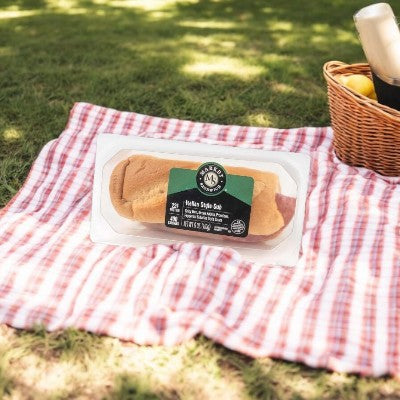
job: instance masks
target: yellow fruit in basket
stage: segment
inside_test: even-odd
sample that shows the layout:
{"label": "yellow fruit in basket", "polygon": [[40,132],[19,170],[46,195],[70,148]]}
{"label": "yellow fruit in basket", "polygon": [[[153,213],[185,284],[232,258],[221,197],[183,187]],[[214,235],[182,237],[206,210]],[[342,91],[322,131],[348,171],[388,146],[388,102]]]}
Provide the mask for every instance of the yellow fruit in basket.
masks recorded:
{"label": "yellow fruit in basket", "polygon": [[346,85],[347,80],[348,76],[344,75],[336,75],[337,80],[341,83],[341,84]]}
{"label": "yellow fruit in basket", "polygon": [[371,92],[368,96],[370,99],[377,101],[377,96],[375,90]]}
{"label": "yellow fruit in basket", "polygon": [[337,77],[340,83],[349,88],[364,96],[369,96],[374,90],[374,86],[372,80],[366,76],[361,74],[354,74],[350,75],[341,75]]}

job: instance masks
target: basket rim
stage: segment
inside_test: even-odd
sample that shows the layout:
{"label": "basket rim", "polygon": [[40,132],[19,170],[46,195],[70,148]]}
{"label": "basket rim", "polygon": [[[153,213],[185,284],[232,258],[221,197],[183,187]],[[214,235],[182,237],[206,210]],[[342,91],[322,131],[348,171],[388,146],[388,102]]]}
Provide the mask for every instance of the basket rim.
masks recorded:
{"label": "basket rim", "polygon": [[366,67],[369,69],[370,67],[368,63],[359,63],[349,64],[339,61],[327,61],[323,66],[323,73],[325,78],[327,82],[336,85],[340,85],[347,93],[347,94],[351,96],[353,100],[366,106],[371,108],[375,112],[380,114],[384,117],[388,118],[397,122],[399,122],[400,118],[400,111],[397,110],[379,103],[367,97],[362,95],[351,89],[343,85],[336,79],[334,74],[337,74],[346,69],[350,67]]}

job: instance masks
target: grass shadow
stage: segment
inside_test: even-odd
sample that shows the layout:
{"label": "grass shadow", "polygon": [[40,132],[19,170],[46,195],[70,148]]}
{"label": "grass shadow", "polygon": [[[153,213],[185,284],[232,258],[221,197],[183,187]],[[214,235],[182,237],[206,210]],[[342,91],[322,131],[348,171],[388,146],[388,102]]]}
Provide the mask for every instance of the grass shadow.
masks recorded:
{"label": "grass shadow", "polygon": [[45,9],[47,6],[47,1],[45,0],[3,0],[1,4],[1,8],[15,8],[19,10],[28,10],[41,9]]}
{"label": "grass shadow", "polygon": [[[321,24],[327,23],[332,27],[353,27],[352,20],[352,15],[359,9],[368,5],[364,0],[354,0],[350,1],[342,0],[310,0],[305,3],[299,2],[283,2],[279,0],[271,0],[267,2],[263,0],[253,0],[250,2],[241,2],[237,0],[221,0],[217,1],[209,0],[203,0],[199,2],[183,2],[178,4],[177,9],[181,15],[189,16],[196,19],[204,18],[214,19],[216,17],[226,20],[246,21],[254,27],[264,22],[269,19],[274,19],[307,25],[316,23]],[[395,11],[400,11],[399,6],[394,2],[392,6]]]}
{"label": "grass shadow", "polygon": [[2,400],[6,396],[10,395],[14,387],[14,383],[12,379],[9,376],[9,375],[6,370],[3,366],[0,366],[0,397]]}
{"label": "grass shadow", "polygon": [[343,399],[341,400],[366,399],[395,399],[399,396],[396,388],[400,388],[400,384],[388,376],[379,378],[365,377],[355,374],[334,372],[321,368],[311,368],[301,363],[269,358],[262,358],[254,359],[230,350],[218,344],[214,344],[213,349],[218,355],[221,368],[236,370],[242,378],[245,385],[245,391],[249,398],[260,400],[268,399],[318,400],[323,399],[330,400]]}
{"label": "grass shadow", "polygon": [[110,350],[101,336],[94,335],[92,333],[70,328],[49,333],[43,325],[37,325],[31,330],[20,330],[16,331],[19,345],[29,350],[29,351],[45,360],[65,360],[80,361],[84,362],[88,360],[99,359],[105,359]]}
{"label": "grass shadow", "polygon": [[163,394],[157,393],[150,388],[149,385],[138,379],[136,376],[125,373],[117,376],[115,380],[114,388],[113,389],[109,396],[104,399],[107,400],[162,400],[160,399],[171,400],[178,399],[178,397],[173,397],[169,394],[165,393]]}

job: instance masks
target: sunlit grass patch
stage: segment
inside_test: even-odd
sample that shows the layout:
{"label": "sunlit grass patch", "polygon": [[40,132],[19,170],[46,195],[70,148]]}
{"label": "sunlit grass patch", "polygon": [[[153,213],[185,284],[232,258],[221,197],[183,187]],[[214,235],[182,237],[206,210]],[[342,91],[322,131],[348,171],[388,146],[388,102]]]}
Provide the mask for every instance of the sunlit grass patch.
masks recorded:
{"label": "sunlit grass patch", "polygon": [[37,15],[41,13],[41,11],[39,10],[0,10],[0,20],[11,19],[16,18],[27,17]]}
{"label": "sunlit grass patch", "polygon": [[22,133],[19,129],[11,127],[10,128],[6,128],[3,132],[3,137],[6,142],[9,142],[17,140],[22,138]]}
{"label": "sunlit grass patch", "polygon": [[248,115],[247,120],[248,121],[248,125],[257,126],[267,126],[271,125],[271,117],[265,112],[259,112],[257,113]]}
{"label": "sunlit grass patch", "polygon": [[223,74],[235,76],[242,79],[248,79],[262,74],[265,68],[255,65],[249,65],[239,58],[227,57],[219,57],[217,56],[211,57],[196,55],[194,61],[186,65],[182,68],[183,72],[198,75]]}
{"label": "sunlit grass patch", "polygon": [[132,8],[139,8],[145,10],[158,10],[172,5],[180,1],[178,0],[93,0],[93,4],[104,5],[113,7]]}
{"label": "sunlit grass patch", "polygon": [[227,29],[231,29],[237,27],[237,23],[228,21],[208,20],[210,21],[199,20],[201,21],[195,20],[185,20],[178,23],[181,26],[185,27],[203,29],[223,29],[221,30]]}
{"label": "sunlit grass patch", "polygon": [[273,21],[269,20],[267,23],[267,27],[272,31],[280,31],[289,32],[293,31],[294,27],[293,23],[289,21],[283,21],[277,20]]}
{"label": "sunlit grass patch", "polygon": [[3,56],[11,56],[15,55],[15,49],[10,46],[2,46],[4,47],[0,47],[0,57]]}
{"label": "sunlit grass patch", "polygon": [[46,6],[54,10],[62,10],[66,11],[74,9],[75,10],[80,8],[81,9],[85,9],[79,7],[80,1],[78,0],[46,0]]}

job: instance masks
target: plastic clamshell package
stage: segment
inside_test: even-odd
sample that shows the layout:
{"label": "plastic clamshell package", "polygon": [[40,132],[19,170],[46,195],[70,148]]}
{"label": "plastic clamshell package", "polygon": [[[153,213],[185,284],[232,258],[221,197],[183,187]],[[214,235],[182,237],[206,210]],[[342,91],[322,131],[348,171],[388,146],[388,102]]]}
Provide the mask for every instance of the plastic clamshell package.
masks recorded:
{"label": "plastic clamshell package", "polygon": [[[189,242],[213,246],[227,247],[239,252],[245,260],[264,265],[294,266],[298,260],[301,243],[310,166],[310,158],[307,154],[284,152],[211,144],[197,143],[145,137],[133,137],[111,134],[102,134],[98,136],[97,143],[94,177],[90,233],[91,240],[95,242],[136,247],[157,244],[169,245],[175,243]],[[134,155],[147,155],[163,159],[193,161],[198,163],[215,162],[225,167],[242,167],[262,171],[272,172],[279,176],[280,194],[296,198],[293,218],[275,238],[264,241],[252,242],[231,241],[229,236],[210,234],[204,236],[194,235],[189,231],[166,228],[164,229],[120,216],[112,204],[110,193],[110,177],[115,167],[122,161]]]}

